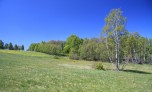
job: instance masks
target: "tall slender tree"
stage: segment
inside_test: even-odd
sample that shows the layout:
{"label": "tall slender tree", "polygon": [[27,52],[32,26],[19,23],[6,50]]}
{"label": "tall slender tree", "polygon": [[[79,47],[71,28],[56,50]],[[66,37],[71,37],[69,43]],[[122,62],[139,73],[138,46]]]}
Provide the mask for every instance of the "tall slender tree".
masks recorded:
{"label": "tall slender tree", "polygon": [[10,42],[8,46],[9,50],[13,50],[14,48],[13,49],[13,44]]}
{"label": "tall slender tree", "polygon": [[5,43],[5,44],[4,48],[7,49],[8,49],[8,43]]}
{"label": "tall slender tree", "polygon": [[107,35],[109,37],[113,38],[115,43],[115,53],[116,67],[117,70],[120,70],[120,38],[124,32],[125,30],[125,28],[126,18],[122,15],[122,11],[119,9],[112,9],[108,15],[105,19],[105,22],[104,31]]}
{"label": "tall slender tree", "polygon": [[4,49],[4,43],[1,39],[0,42],[0,49]]}
{"label": "tall slender tree", "polygon": [[24,50],[24,45],[22,45],[21,48],[21,50]]}
{"label": "tall slender tree", "polygon": [[14,50],[18,50],[18,47],[16,43],[14,46]]}

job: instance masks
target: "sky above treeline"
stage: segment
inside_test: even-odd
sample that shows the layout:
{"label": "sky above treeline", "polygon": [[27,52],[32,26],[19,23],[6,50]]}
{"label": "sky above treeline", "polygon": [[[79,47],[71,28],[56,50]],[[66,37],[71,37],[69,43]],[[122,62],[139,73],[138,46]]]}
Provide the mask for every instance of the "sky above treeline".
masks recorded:
{"label": "sky above treeline", "polygon": [[81,38],[87,38],[100,37],[100,34],[104,25],[104,19],[108,14],[111,9],[119,8],[123,11],[123,15],[128,18],[127,19],[127,23],[126,28],[129,32],[138,32],[143,36],[148,38],[152,38],[152,0],[0,0],[0,39],[7,43],[11,42],[14,44],[25,45],[25,49],[27,49],[30,44],[33,43],[44,41],[55,40],[66,40],[66,38],[72,34],[78,35]]}

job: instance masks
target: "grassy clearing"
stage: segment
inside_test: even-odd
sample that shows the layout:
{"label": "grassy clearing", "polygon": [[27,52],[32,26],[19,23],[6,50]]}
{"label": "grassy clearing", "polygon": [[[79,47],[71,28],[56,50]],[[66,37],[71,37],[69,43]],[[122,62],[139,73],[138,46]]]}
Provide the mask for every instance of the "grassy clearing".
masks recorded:
{"label": "grassy clearing", "polygon": [[[0,92],[34,92],[68,92],[151,92],[152,90],[152,66],[150,65],[140,65],[130,64],[126,66],[126,71],[124,72],[118,72],[109,70],[103,71],[96,70],[92,69],[92,64],[93,66],[94,62],[86,61],[79,61],[71,60],[65,57],[61,57],[58,59],[54,59],[53,56],[52,56],[45,54],[33,52],[10,51],[8,49],[8,51],[0,50]],[[107,63],[103,63],[103,64],[106,69],[110,69],[111,68],[111,64]]]}

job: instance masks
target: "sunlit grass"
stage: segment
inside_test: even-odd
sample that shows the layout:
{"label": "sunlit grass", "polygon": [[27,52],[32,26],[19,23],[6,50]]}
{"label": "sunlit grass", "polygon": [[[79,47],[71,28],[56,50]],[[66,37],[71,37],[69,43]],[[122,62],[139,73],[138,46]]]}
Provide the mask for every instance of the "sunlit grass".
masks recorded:
{"label": "sunlit grass", "polygon": [[103,64],[106,69],[105,71],[101,71],[93,69],[92,66],[94,63],[93,61],[73,60],[71,60],[65,57],[60,57],[59,59],[55,59],[51,56],[46,54],[34,52],[12,51],[5,50],[7,51],[0,50],[0,92],[33,92],[151,92],[152,90],[152,66],[150,65],[140,65],[130,64],[126,66],[126,70],[137,70],[135,71],[125,71],[127,72],[122,71],[118,72],[116,71],[110,70],[112,65],[109,63],[103,63]]}
{"label": "sunlit grass", "polygon": [[45,57],[49,57],[49,55],[42,53],[33,52],[29,51],[25,51],[15,50],[17,51],[13,50],[0,50],[0,53],[4,53],[15,54],[19,55],[32,56]]}

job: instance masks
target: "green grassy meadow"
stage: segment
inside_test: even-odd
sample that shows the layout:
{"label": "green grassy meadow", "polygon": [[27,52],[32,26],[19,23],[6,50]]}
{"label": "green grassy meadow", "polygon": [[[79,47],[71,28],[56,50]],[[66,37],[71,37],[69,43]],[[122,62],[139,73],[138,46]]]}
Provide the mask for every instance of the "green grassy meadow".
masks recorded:
{"label": "green grassy meadow", "polygon": [[95,70],[91,67],[94,63],[93,61],[71,60],[66,57],[60,57],[57,59],[53,56],[41,53],[35,52],[20,51],[0,50],[0,92],[152,92],[152,65],[144,65],[130,64],[126,66],[125,71],[121,71],[119,72],[111,70],[112,68],[111,64],[109,63],[103,63],[104,67],[106,70],[105,71],[99,70]]}

